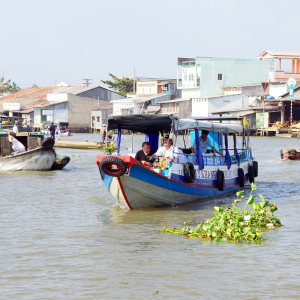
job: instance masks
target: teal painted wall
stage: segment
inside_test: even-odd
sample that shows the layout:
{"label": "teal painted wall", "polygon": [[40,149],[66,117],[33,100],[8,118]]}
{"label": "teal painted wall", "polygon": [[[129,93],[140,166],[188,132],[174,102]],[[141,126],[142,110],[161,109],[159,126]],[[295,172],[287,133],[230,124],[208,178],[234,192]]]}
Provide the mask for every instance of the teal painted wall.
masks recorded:
{"label": "teal painted wall", "polygon": [[[201,57],[196,57],[197,65],[201,65],[200,86],[200,97],[214,96],[222,94],[222,86],[238,85],[263,82],[269,82],[269,72],[270,68],[275,69],[275,60],[242,59],[219,58]],[[218,80],[218,74],[222,74],[224,80]]]}

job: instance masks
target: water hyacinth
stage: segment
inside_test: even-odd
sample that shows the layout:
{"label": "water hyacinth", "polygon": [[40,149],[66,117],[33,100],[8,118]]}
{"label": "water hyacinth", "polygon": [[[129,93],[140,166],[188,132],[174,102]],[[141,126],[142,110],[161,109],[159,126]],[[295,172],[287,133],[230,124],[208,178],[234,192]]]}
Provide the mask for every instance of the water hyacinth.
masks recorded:
{"label": "water hyacinth", "polygon": [[[243,210],[235,204],[247,199],[243,195],[244,191],[236,192],[237,198],[233,203],[231,207],[227,207],[224,211],[223,207],[215,207],[215,215],[212,219],[200,224],[194,229],[188,227],[186,222],[182,225],[183,229],[169,228],[165,228],[160,231],[169,233],[178,234],[193,238],[204,238],[220,242],[231,241],[239,242],[242,241],[247,241],[260,242],[264,240],[262,236],[262,229],[265,230],[276,227],[282,226],[280,220],[272,213],[277,210],[277,205],[265,200],[261,194],[258,194],[261,202],[254,202],[254,197],[252,193],[257,187],[253,182],[251,185],[252,190],[250,195]],[[250,209],[248,211],[247,209],[249,205]]]}

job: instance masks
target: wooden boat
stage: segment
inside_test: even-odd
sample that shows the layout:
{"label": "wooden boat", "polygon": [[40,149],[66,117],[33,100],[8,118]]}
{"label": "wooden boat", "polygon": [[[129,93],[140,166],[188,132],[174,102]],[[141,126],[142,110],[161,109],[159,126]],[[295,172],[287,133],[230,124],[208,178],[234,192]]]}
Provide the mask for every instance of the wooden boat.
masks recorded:
{"label": "wooden boat", "polygon": [[35,171],[46,171],[50,170],[55,160],[56,154],[53,148],[54,143],[53,139],[49,137],[45,139],[43,135],[39,135],[28,133],[17,133],[15,134],[11,133],[11,137],[16,140],[16,146],[18,143],[24,147],[24,152],[18,151],[13,151],[11,143],[9,140],[9,134],[4,133],[0,135],[0,171],[26,170]]}
{"label": "wooden boat", "polygon": [[300,148],[290,147],[292,148],[286,148],[282,150],[280,150],[281,159],[290,160],[300,160]]}
{"label": "wooden boat", "polygon": [[[110,156],[106,155],[97,156],[97,162],[103,182],[108,190],[116,200],[119,205],[131,209],[142,207],[150,207],[170,205],[175,205],[208,197],[220,195],[236,191],[242,187],[248,182],[254,182],[254,177],[258,176],[258,163],[253,160],[252,153],[249,142],[249,134],[246,140],[244,127],[240,125],[211,122],[220,120],[220,118],[215,118],[207,122],[196,119],[176,119],[170,116],[162,115],[129,115],[109,117],[107,130],[118,129],[118,136],[117,145],[120,145],[122,129],[146,133],[146,141],[150,141],[151,149],[155,151],[158,145],[158,134],[164,132],[170,132],[172,127],[175,137],[179,132],[184,133],[187,129],[194,130],[196,140],[199,139],[199,130],[207,130],[213,133],[213,145],[223,152],[223,156],[217,156],[216,153],[202,154],[200,150],[195,154],[191,154],[186,144],[181,153],[173,153],[178,155],[184,155],[185,163],[176,162],[167,170],[162,170],[158,168],[152,168],[144,165],[129,155]],[[236,134],[244,132],[242,148],[238,149],[236,145]],[[234,134],[234,149],[228,149],[228,134]],[[231,117],[225,120],[237,120],[242,118]],[[221,118],[223,122],[225,118]]]}

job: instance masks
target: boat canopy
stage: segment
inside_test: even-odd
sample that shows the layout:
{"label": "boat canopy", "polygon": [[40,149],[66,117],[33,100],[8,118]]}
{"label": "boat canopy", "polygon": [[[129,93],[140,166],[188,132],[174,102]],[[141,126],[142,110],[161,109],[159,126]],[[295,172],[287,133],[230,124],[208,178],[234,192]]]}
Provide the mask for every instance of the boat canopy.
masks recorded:
{"label": "boat canopy", "polygon": [[233,134],[243,132],[243,128],[241,125],[225,123],[208,122],[200,121],[193,119],[180,119],[175,121],[175,131],[176,131],[188,129],[209,130],[208,131],[224,133],[226,134],[233,133]]}
{"label": "boat canopy", "polygon": [[108,118],[108,130],[117,129],[120,127],[123,130],[130,130],[136,132],[147,133],[149,130],[163,132],[170,132],[172,123],[174,119],[172,116],[165,115],[159,114],[151,115],[153,114],[134,114],[132,115],[128,115],[112,116]]}

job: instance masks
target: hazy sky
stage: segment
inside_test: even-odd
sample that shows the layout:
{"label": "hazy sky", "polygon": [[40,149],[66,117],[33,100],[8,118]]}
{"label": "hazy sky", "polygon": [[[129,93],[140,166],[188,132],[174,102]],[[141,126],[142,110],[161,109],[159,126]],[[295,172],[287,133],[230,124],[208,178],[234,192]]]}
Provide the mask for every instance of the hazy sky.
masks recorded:
{"label": "hazy sky", "polygon": [[23,89],[35,83],[41,86],[49,86],[64,81],[71,85],[82,85],[82,78],[92,78],[93,85],[103,85],[99,79],[109,79],[108,72],[118,76],[133,76],[133,69],[136,69],[136,76],[145,77],[165,77],[176,78],[176,67],[177,57],[210,56],[236,58],[254,58],[265,50],[279,50],[300,51],[300,41],[297,34],[299,20],[297,16],[300,6],[300,0],[281,1],[267,0],[137,0],[111,0],[107,1],[97,0],[30,0],[8,1],[0,0],[0,24],[1,28],[0,39],[0,76],[14,81]]}

